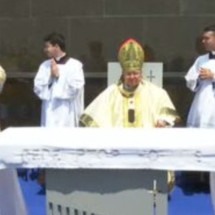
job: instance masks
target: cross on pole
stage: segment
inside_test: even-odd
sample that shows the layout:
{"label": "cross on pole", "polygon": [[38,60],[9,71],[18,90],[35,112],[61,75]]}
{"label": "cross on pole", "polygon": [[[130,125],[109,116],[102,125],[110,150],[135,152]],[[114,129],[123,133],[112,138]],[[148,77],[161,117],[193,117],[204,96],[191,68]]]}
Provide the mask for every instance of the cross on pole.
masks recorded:
{"label": "cross on pole", "polygon": [[159,190],[157,188],[157,180],[154,179],[153,182],[153,190],[149,190],[148,192],[152,194],[153,200],[153,215],[157,215],[157,195],[159,192]]}
{"label": "cross on pole", "polygon": [[153,71],[151,70],[150,69],[149,75],[147,77],[150,81],[151,83],[155,77],[156,78],[153,74]]}

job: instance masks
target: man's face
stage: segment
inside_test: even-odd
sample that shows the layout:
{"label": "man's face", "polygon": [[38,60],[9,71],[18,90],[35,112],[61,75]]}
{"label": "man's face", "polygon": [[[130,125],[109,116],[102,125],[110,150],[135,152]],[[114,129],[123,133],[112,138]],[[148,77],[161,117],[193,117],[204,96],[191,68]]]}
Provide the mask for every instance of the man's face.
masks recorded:
{"label": "man's face", "polygon": [[55,45],[53,45],[49,42],[45,42],[44,47],[44,53],[45,53],[47,57],[52,58],[56,56],[57,50],[57,46]]}
{"label": "man's face", "polygon": [[124,84],[128,86],[129,87],[133,88],[138,86],[141,81],[141,72],[139,71],[132,71],[130,72],[124,72],[123,75]]}
{"label": "man's face", "polygon": [[211,31],[207,31],[209,32],[204,32],[202,38],[202,42],[206,51],[215,51],[215,32]]}

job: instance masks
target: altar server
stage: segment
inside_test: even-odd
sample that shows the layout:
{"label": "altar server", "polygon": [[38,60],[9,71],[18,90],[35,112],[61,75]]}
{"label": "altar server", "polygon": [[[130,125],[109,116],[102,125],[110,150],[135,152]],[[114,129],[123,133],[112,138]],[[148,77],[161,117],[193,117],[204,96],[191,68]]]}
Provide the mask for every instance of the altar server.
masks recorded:
{"label": "altar server", "polygon": [[78,126],[79,118],[83,110],[84,106],[84,78],[82,66],[81,62],[71,57],[66,53],[65,40],[62,34],[57,33],[53,33],[45,37],[44,42],[44,51],[49,59],[45,60],[40,66],[37,74],[34,80],[34,91],[38,97],[42,100],[41,122],[41,126],[50,127],[74,127]]}
{"label": "altar server", "polygon": [[[188,88],[195,93],[194,99],[193,101],[188,115],[187,124],[188,127],[207,128],[215,128],[215,24],[207,27],[203,30],[202,37],[202,43],[205,49],[206,53],[197,57],[197,58],[189,70],[185,77]],[[210,173],[210,183],[211,195],[213,203],[215,209],[215,173]]]}

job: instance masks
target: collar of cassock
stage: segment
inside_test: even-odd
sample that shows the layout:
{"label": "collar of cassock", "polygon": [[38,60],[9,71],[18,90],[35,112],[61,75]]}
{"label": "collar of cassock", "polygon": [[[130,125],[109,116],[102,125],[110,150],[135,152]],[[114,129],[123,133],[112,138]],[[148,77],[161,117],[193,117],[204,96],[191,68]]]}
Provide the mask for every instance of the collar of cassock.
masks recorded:
{"label": "collar of cassock", "polygon": [[213,52],[209,52],[209,59],[215,59],[215,53]]}
{"label": "collar of cassock", "polygon": [[58,64],[64,64],[69,60],[69,56],[67,54],[62,57],[58,59],[55,59],[54,57],[55,62]]}
{"label": "collar of cassock", "polygon": [[123,84],[118,85],[118,88],[120,92],[124,97],[129,98],[133,97],[137,92],[139,92],[140,89],[143,84],[144,83],[140,83],[137,88],[133,91],[131,92],[127,90],[123,87]]}

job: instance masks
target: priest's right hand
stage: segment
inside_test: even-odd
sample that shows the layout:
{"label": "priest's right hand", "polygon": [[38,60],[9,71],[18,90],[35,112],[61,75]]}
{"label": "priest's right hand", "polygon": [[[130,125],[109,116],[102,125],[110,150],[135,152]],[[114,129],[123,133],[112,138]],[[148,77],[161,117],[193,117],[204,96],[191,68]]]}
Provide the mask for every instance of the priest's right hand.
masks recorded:
{"label": "priest's right hand", "polygon": [[58,78],[59,76],[59,69],[57,65],[57,64],[54,59],[51,59],[51,73],[52,77]]}
{"label": "priest's right hand", "polygon": [[164,128],[168,126],[168,123],[166,121],[162,120],[158,120],[155,126],[157,128]]}

